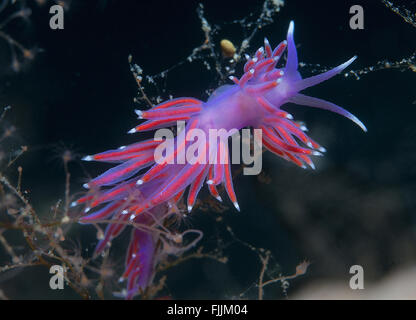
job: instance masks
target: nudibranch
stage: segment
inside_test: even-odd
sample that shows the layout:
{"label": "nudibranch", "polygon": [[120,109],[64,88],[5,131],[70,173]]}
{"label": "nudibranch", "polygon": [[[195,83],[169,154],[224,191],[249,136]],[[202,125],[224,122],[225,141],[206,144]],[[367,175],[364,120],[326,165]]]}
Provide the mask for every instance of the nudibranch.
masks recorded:
{"label": "nudibranch", "polygon": [[[155,266],[158,262],[158,243],[160,235],[157,230],[169,214],[169,208],[179,201],[189,186],[186,202],[190,211],[202,186],[206,183],[210,193],[217,199],[221,201],[217,186],[223,184],[224,188],[235,207],[240,210],[234,190],[230,166],[230,161],[213,163],[204,161],[213,150],[215,155],[225,155],[225,160],[229,159],[228,144],[220,141],[213,146],[207,141],[202,141],[202,148],[196,162],[172,163],[168,161],[187,148],[190,142],[189,134],[195,129],[207,132],[212,129],[239,130],[245,127],[249,127],[262,130],[262,145],[273,153],[301,167],[314,167],[311,156],[320,156],[326,150],[307,135],[304,126],[294,121],[293,116],[281,109],[287,103],[324,109],[337,113],[353,121],[363,130],[367,130],[363,123],[351,113],[332,103],[299,93],[303,90],[329,79],[342,71],[354,61],[355,57],[327,72],[303,79],[298,71],[298,58],[293,36],[294,23],[290,22],[286,41],[282,42],[273,50],[266,38],[263,46],[256,51],[253,57],[249,57],[244,67],[244,74],[238,79],[231,75],[232,84],[221,87],[205,102],[189,97],[173,99],[159,104],[145,111],[135,110],[139,118],[147,120],[128,132],[133,133],[169,127],[183,120],[186,124],[185,131],[187,135],[185,140],[175,139],[174,149],[167,153],[164,161],[160,162],[155,159],[155,151],[162,142],[157,139],[144,140],[131,145],[84,157],[85,161],[101,161],[119,164],[84,185],[89,191],[85,196],[75,201],[74,205],[84,204],[86,215],[81,218],[81,223],[95,223],[105,220],[111,220],[106,229],[105,234],[96,247],[96,253],[100,252],[129,224],[134,225],[126,259],[126,268],[122,278],[127,279],[127,298],[131,298],[144,290],[152,282]],[[276,66],[287,48],[286,64],[282,69]]]}

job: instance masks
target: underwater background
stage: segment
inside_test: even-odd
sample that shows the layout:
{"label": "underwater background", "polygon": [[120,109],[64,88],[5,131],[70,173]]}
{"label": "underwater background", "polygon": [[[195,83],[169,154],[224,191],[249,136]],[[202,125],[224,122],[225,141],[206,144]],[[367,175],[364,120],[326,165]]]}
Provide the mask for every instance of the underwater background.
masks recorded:
{"label": "underwater background", "polygon": [[[259,299],[257,282],[267,256],[266,278],[270,279],[293,274],[303,260],[311,262],[305,274],[286,281],[279,281],[264,288],[263,299],[330,298],[416,298],[416,126],[416,73],[416,18],[413,14],[407,22],[382,1],[316,1],[286,0],[268,23],[255,33],[247,53],[253,54],[266,36],[274,47],[285,38],[289,20],[296,22],[295,39],[304,77],[338,65],[356,54],[359,58],[342,75],[307,90],[308,94],[337,103],[359,117],[369,129],[367,133],[338,115],[293,105],[285,109],[306,123],[311,137],[327,149],[325,156],[316,160],[316,170],[303,170],[269,153],[264,153],[262,174],[255,176],[236,175],[234,185],[242,212],[237,212],[228,201],[220,209],[204,203],[209,195],[204,189],[200,204],[180,227],[201,229],[205,236],[197,246],[220,255],[219,259],[203,258],[186,260],[166,271],[166,282],[156,297],[180,299]],[[197,9],[203,4],[204,16],[212,26],[220,26],[212,39],[220,66],[225,69],[228,60],[221,57],[220,40],[227,39],[237,45],[251,33],[253,24],[264,7],[264,1],[155,1],[79,0],[65,1],[65,25],[63,30],[51,30],[49,8],[55,1],[27,1],[8,4],[0,14],[0,30],[28,48],[37,48],[29,59],[17,49],[17,65],[10,51],[9,42],[0,37],[0,107],[11,106],[0,125],[3,133],[8,132],[7,139],[1,139],[1,174],[16,184],[21,166],[21,188],[42,219],[49,219],[58,200],[66,196],[65,163],[70,173],[70,194],[79,196],[86,178],[99,174],[110,167],[104,164],[80,162],[82,156],[135,142],[143,135],[130,136],[125,133],[138,123],[133,111],[139,104],[133,102],[138,90],[128,62],[129,54],[147,76],[168,70],[163,77],[155,77],[156,85],[144,84],[147,96],[163,98],[189,96],[206,101],[209,91],[228,81],[221,78],[212,66],[216,63],[209,54],[202,52],[200,58],[190,62],[186,59],[205,39]],[[69,287],[62,290],[51,290],[49,286],[50,271],[44,266],[24,266],[0,272],[1,297],[12,299],[79,299],[80,295]],[[68,246],[78,250],[81,260],[90,256],[97,242],[95,227],[75,223],[64,230]],[[125,248],[128,235],[124,235],[113,244],[108,270],[103,298],[115,298],[112,294],[122,287],[117,281],[123,269]],[[18,232],[2,224],[0,230],[22,262],[30,255]],[[365,273],[365,290],[359,293],[349,289],[350,269],[354,265],[362,266]],[[359,4],[364,8],[364,30],[351,30],[349,23],[351,6]],[[31,9],[31,15],[16,19],[3,28],[1,22],[23,7]],[[400,8],[416,14],[416,1],[391,1]],[[2,191],[0,221],[8,221],[6,210],[8,198]],[[10,252],[0,245],[0,267],[9,264]],[[28,149],[9,166],[9,162],[20,152],[22,145]],[[91,298],[97,298],[95,287],[90,284]],[[235,75],[242,75],[242,65],[237,64]]]}

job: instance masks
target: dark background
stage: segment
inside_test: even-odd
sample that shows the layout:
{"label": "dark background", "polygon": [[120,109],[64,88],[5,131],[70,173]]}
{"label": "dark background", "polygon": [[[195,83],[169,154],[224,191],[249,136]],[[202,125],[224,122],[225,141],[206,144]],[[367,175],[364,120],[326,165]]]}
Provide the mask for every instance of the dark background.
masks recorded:
{"label": "dark background", "polygon": [[[305,258],[313,262],[306,275],[292,281],[288,293],[289,298],[311,282],[337,280],[348,283],[350,265],[363,265],[368,283],[380,281],[389,273],[414,264],[416,256],[415,169],[416,152],[415,105],[415,74],[409,69],[400,71],[391,69],[366,74],[358,81],[340,76],[307,91],[311,95],[332,101],[348,109],[365,123],[369,133],[364,133],[350,121],[324,111],[292,106],[287,108],[296,118],[307,123],[310,135],[328,149],[326,156],[316,161],[317,171],[304,171],[269,154],[264,157],[263,169],[270,181],[264,184],[256,177],[239,176],[234,183],[242,212],[238,213],[231,209],[223,213],[226,224],[231,226],[238,238],[255,246],[270,249],[279,266],[271,271],[292,274],[297,264]],[[126,60],[130,53],[146,74],[155,74],[183,60],[204,40],[196,10],[198,1],[119,1],[73,0],[65,14],[65,30],[49,29],[49,3],[42,7],[27,1],[33,12],[28,21],[11,24],[6,31],[25,44],[39,47],[43,50],[17,74],[11,70],[7,44],[1,43],[0,106],[12,105],[6,120],[17,128],[14,146],[29,145],[29,150],[18,162],[24,168],[23,187],[29,191],[32,203],[40,211],[46,212],[64,194],[64,172],[59,160],[60,153],[69,147],[77,158],[136,141],[137,137],[128,136],[125,132],[136,125],[133,99],[138,91]],[[337,66],[357,53],[358,58],[351,68],[362,69],[384,59],[394,61],[411,56],[415,49],[416,30],[378,1],[315,1],[287,0],[274,22],[258,32],[252,43],[250,54],[261,44],[265,35],[274,46],[285,38],[289,20],[295,20],[295,36],[300,61],[327,67]],[[236,244],[227,250],[230,260],[226,266],[206,260],[186,263],[170,271],[166,294],[176,298],[231,298],[246,290],[256,281],[260,267],[255,255],[243,246]],[[223,37],[239,44],[243,38],[242,29],[227,22],[261,12],[262,1],[202,1],[205,5],[205,17],[213,24],[224,25],[214,41],[216,46]],[[217,86],[218,78],[197,62],[179,67],[169,73],[164,95],[187,96],[206,99],[205,90]],[[14,278],[0,282],[12,298],[57,298],[57,293],[48,291],[46,270],[21,273]],[[361,3],[365,13],[365,30],[349,29],[349,7]],[[212,214],[196,212],[191,222],[194,228],[207,228],[207,238],[214,235]],[[71,165],[71,192],[78,192],[88,175],[75,160]],[[94,230],[84,226],[73,236],[80,238],[91,248],[95,245]],[[92,163],[85,166],[89,175],[94,176],[108,167]],[[266,291],[266,298],[284,298],[281,288],[275,286]],[[416,11],[415,1],[402,1],[410,10]],[[300,70],[304,76],[314,73],[310,67]],[[63,297],[72,298],[73,294],[66,289]],[[256,298],[255,290],[244,297]]]}

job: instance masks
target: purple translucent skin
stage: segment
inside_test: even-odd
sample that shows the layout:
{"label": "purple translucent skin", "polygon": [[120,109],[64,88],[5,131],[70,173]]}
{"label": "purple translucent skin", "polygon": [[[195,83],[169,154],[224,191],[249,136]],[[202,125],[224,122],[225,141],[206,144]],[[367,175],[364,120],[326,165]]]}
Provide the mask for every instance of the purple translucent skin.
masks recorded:
{"label": "purple translucent skin", "polygon": [[[290,24],[287,38],[288,56],[286,66],[282,70],[284,73],[278,86],[263,93],[264,97],[277,108],[287,103],[293,103],[306,106],[315,107],[331,111],[347,117],[358,125],[365,131],[367,130],[363,123],[356,117],[344,109],[329,102],[299,94],[300,91],[325,81],[341,72],[353,62],[357,58],[354,57],[337,67],[327,72],[309,78],[303,79],[298,71],[298,61],[296,49],[293,36],[294,26],[293,20]],[[228,89],[223,92],[217,97],[205,103],[204,112],[200,114],[202,127],[219,129],[224,128],[228,130],[235,128],[240,129],[247,126],[258,127],[263,121],[265,114],[264,110],[254,98],[256,96],[251,93],[248,93],[237,85],[233,85]],[[261,84],[261,74],[247,83],[250,85]]]}
{"label": "purple translucent skin", "polygon": [[[96,223],[111,219],[112,223],[108,224],[104,237],[98,244],[96,250],[97,254],[104,250],[114,237],[118,236],[129,222],[133,222],[134,226],[126,260],[126,270],[123,276],[127,281],[127,299],[143,292],[151,284],[154,274],[154,268],[163,252],[163,245],[155,245],[166,240],[166,235],[158,228],[172,212],[168,209],[177,204],[186,188],[190,187],[187,200],[188,212],[192,210],[197,194],[206,181],[210,192],[217,200],[222,201],[216,189],[217,185],[222,183],[224,188],[235,207],[239,209],[232,182],[230,162],[217,164],[207,163],[164,164],[156,163],[152,156],[160,141],[146,140],[132,145],[90,156],[84,157],[86,161],[102,161],[119,164],[88,183],[84,186],[90,189],[86,196],[76,201],[73,205],[86,204],[85,213],[90,213],[81,219],[80,223]],[[263,129],[262,145],[275,154],[304,168],[308,167],[315,168],[310,156],[321,155],[326,150],[310,138],[303,131],[303,127],[294,121],[292,116],[280,108],[287,103],[291,103],[328,110],[339,114],[353,121],[365,131],[366,127],[358,118],[335,104],[299,93],[300,91],[329,79],[342,71],[354,61],[355,57],[327,72],[303,80],[298,70],[298,59],[293,37],[294,23],[290,22],[287,39],[272,51],[268,41],[256,52],[255,57],[248,59],[243,76],[239,79],[231,77],[235,84],[219,87],[206,103],[193,98],[179,98],[164,102],[146,111],[136,111],[140,118],[149,120],[128,132],[132,133],[174,125],[185,116],[187,133],[193,128],[202,129],[208,137],[209,129],[224,129],[228,131],[245,127]],[[283,69],[277,69],[276,65],[287,46],[287,63]],[[217,150],[229,157],[228,144],[220,144]],[[217,147],[206,143],[203,148],[207,153]],[[181,144],[176,136],[175,141],[176,149]],[[140,173],[141,169],[150,168],[147,172]],[[186,149],[192,142],[185,142]],[[168,155],[173,155],[174,150]]]}

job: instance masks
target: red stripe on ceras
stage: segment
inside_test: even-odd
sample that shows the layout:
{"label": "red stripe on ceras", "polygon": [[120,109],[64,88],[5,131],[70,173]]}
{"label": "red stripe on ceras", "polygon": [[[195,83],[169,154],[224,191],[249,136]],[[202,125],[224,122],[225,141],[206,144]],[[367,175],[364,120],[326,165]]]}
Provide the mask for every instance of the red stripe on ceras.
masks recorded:
{"label": "red stripe on ceras", "polygon": [[293,146],[289,144],[287,144],[282,141],[275,135],[269,130],[265,127],[261,125],[261,128],[266,137],[267,137],[273,142],[280,146],[283,149],[292,152],[298,153],[305,154],[309,155],[313,153],[313,151],[308,149],[306,149],[299,147]]}
{"label": "red stripe on ceras", "polygon": [[177,105],[189,103],[190,104],[201,104],[201,101],[198,100],[193,98],[177,98],[179,99],[175,99],[165,102],[164,102],[156,106],[151,109],[152,110],[162,109]]}
{"label": "red stripe on ceras", "polygon": [[267,59],[266,59],[259,62],[253,67],[256,73],[259,73],[262,69],[275,62],[275,59],[271,58]]}
{"label": "red stripe on ceras", "polygon": [[245,73],[249,71],[252,67],[256,63],[257,59],[255,60],[251,59],[249,60],[248,60],[244,66],[244,69],[243,69]]}
{"label": "red stripe on ceras", "polygon": [[191,124],[185,140],[181,142],[181,143],[172,154],[167,157],[166,156],[165,162],[157,164],[146,172],[141,179],[143,181],[141,182],[146,182],[150,180],[157,174],[170,162],[176,157],[178,153],[182,151],[185,147],[187,138],[190,133],[191,135],[191,130],[192,130],[197,126],[198,122],[198,120],[194,120]]}
{"label": "red stripe on ceras", "polygon": [[152,155],[146,158],[135,162],[131,165],[127,167],[104,176],[100,179],[94,181],[92,185],[101,185],[109,183],[114,180],[134,170],[138,167],[140,167],[144,165],[145,164],[150,163],[154,161],[154,156]]}
{"label": "red stripe on ceras", "polygon": [[94,207],[98,205],[103,202],[108,200],[119,195],[119,194],[124,192],[132,188],[135,184],[135,182],[133,182],[117,187],[112,191],[107,192],[103,194],[91,203],[91,207]]}
{"label": "red stripe on ceras", "polygon": [[180,200],[183,195],[185,191],[185,189],[183,190],[173,197],[173,202],[176,203]]}
{"label": "red stripe on ceras", "polygon": [[203,163],[201,161],[206,157],[206,142],[204,146],[204,151],[198,157],[195,164],[191,166],[187,171],[182,174],[180,173],[177,174],[172,182],[163,190],[162,190],[158,196],[151,200],[151,204],[155,205],[164,201],[172,197],[175,192],[179,192],[183,187],[184,182],[199,168],[198,163],[201,164]]}
{"label": "red stripe on ceras", "polygon": [[190,116],[180,116],[176,117],[166,118],[165,119],[150,121],[144,123],[136,127],[135,128],[136,131],[143,131],[150,130],[160,125],[166,124],[178,121],[185,121],[190,119]]}
{"label": "red stripe on ceras", "polygon": [[81,204],[91,200],[94,198],[94,195],[87,195],[89,196],[85,196],[77,200],[76,201],[77,204]]}
{"label": "red stripe on ceras", "polygon": [[94,213],[93,213],[84,217],[81,217],[80,220],[82,222],[88,221],[89,222],[96,220],[100,220],[107,217],[109,215],[115,210],[120,207],[121,207],[124,201],[125,200],[121,200],[114,203],[105,209],[101,210],[102,211],[98,213],[100,214]]}
{"label": "red stripe on ceras", "polygon": [[143,144],[135,147],[127,147],[123,149],[112,152],[99,154],[93,156],[94,161],[95,160],[101,160],[109,158],[114,158],[120,156],[126,155],[132,153],[143,151],[155,148],[155,147],[161,143],[162,142],[151,140],[147,141],[144,141]]}
{"label": "red stripe on ceras", "polygon": [[152,119],[163,118],[167,117],[171,118],[175,116],[181,116],[188,115],[188,116],[194,113],[198,112],[202,110],[202,108],[197,106],[182,106],[184,107],[173,108],[158,110],[154,110],[146,111],[142,113],[142,117],[146,119]]}
{"label": "red stripe on ceras", "polygon": [[274,50],[272,54],[272,58],[273,57],[281,56],[281,55],[285,49],[287,45],[286,41],[284,41],[280,43]]}
{"label": "red stripe on ceras", "polygon": [[[289,143],[293,145],[298,145],[298,144],[291,134],[290,134],[284,129],[280,127],[274,129]],[[306,155],[302,154],[299,154],[298,157],[304,161],[309,165],[312,166],[313,164],[313,163],[310,158]]]}
{"label": "red stripe on ceras", "polygon": [[[209,191],[213,197],[217,198],[219,200],[221,199],[219,194],[215,185],[211,184],[209,184],[208,187]],[[213,180],[213,165],[211,165],[209,169],[209,180]]]}
{"label": "red stripe on ceras", "polygon": [[[217,185],[223,180],[224,170],[225,164],[228,164],[228,157],[225,155],[227,154],[225,148],[227,148],[228,147],[224,146],[223,142],[220,140],[218,145],[217,148],[217,162],[213,167],[214,178],[212,180],[212,184]],[[221,160],[225,160],[223,164]],[[223,155],[222,157],[220,156]]]}
{"label": "red stripe on ceras", "polygon": [[[225,179],[225,188],[231,201],[232,201],[235,206],[237,202],[237,199],[234,190],[232,180],[231,170],[231,166],[230,161],[228,161],[228,165],[225,165],[224,177]],[[228,157],[228,148],[226,148],[226,157]]]}
{"label": "red stripe on ceras", "polygon": [[281,150],[270,144],[267,140],[263,138],[262,140],[263,144],[267,149],[273,153],[274,153],[279,156],[284,157],[285,157],[285,153]]}
{"label": "red stripe on ceras", "polygon": [[203,170],[202,170],[195,180],[191,185],[188,196],[188,208],[191,207],[191,209],[194,205],[196,198],[197,194],[199,191],[202,185],[203,181],[206,176],[206,168]]}

